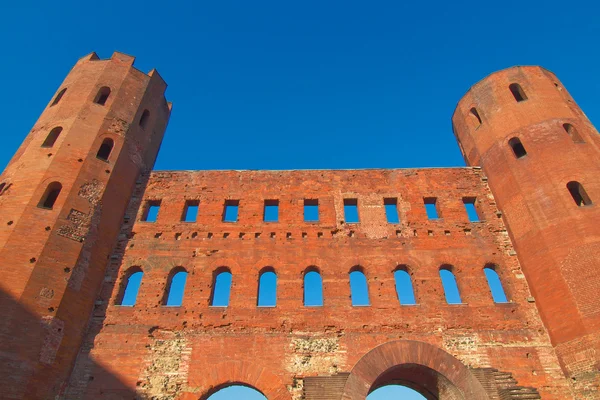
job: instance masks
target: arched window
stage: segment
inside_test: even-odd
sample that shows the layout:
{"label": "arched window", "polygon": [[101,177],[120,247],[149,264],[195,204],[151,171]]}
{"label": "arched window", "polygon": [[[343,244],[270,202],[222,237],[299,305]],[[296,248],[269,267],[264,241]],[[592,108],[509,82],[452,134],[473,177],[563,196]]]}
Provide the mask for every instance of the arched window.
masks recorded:
{"label": "arched window", "polygon": [[519,138],[513,137],[508,142],[508,143],[512,150],[516,158],[519,159],[527,155],[527,153],[524,147]]}
{"label": "arched window", "polygon": [[509,88],[516,101],[519,102],[526,100],[527,100],[527,97],[521,86],[517,83],[513,83],[509,85]]}
{"label": "arched window", "polygon": [[164,298],[163,299],[163,304],[167,306],[181,306],[182,304],[185,288],[188,272],[182,267],[175,267],[169,274]]}
{"label": "arched window", "polygon": [[442,283],[446,300],[448,304],[460,304],[462,303],[456,279],[452,271],[453,267],[448,265],[445,265],[440,268],[440,276]]}
{"label": "arched window", "polygon": [[139,124],[142,129],[145,129],[150,115],[149,111],[146,108],[143,112],[141,117],[140,118]]}
{"label": "arched window", "polygon": [[259,391],[253,387],[240,384],[225,384],[227,385],[217,386],[214,392],[211,393],[207,400],[224,400],[233,399],[256,400],[267,400],[266,396],[265,396]]}
{"label": "arched window", "polygon": [[323,306],[323,291],[321,275],[316,267],[310,267],[305,271],[304,278],[304,306]]}
{"label": "arched window", "polygon": [[351,292],[351,298],[352,306],[370,306],[368,290],[368,285],[366,277],[361,266],[354,266],[349,275],[350,284]]}
{"label": "arched window", "polygon": [[59,182],[51,182],[47,187],[38,205],[41,208],[52,209],[60,193],[62,186]]}
{"label": "arched window", "polygon": [[262,269],[259,275],[259,281],[258,294],[257,307],[276,307],[276,301],[277,293],[276,289],[277,285],[277,276],[273,269],[269,267]]}
{"label": "arched window", "polygon": [[232,275],[229,269],[225,267],[221,267],[213,273],[213,284],[212,288],[211,301],[210,305],[216,307],[227,307],[229,304],[230,293],[232,281]]}
{"label": "arched window", "polygon": [[573,199],[578,206],[587,206],[593,204],[590,198],[583,187],[583,185],[576,181],[570,181],[566,185]]}
{"label": "arched window", "polygon": [[56,96],[51,104],[51,106],[58,104],[64,95],[67,89],[68,88],[63,88]]}
{"label": "arched window", "polygon": [[495,303],[504,303],[508,302],[507,298],[498,274],[496,271],[496,266],[492,264],[487,264],[484,268],[484,273],[486,277],[493,299]]}
{"label": "arched window", "polygon": [[41,147],[48,148],[54,147],[53,146],[63,129],[62,127],[56,127],[51,130],[42,144]]}
{"label": "arched window", "polygon": [[562,125],[564,129],[571,138],[573,142],[578,143],[585,143],[583,139],[580,135],[576,128],[572,125],[568,123],[566,123]]}
{"label": "arched window", "polygon": [[473,106],[470,110],[470,115],[475,127],[476,128],[477,128],[481,125],[482,121],[480,116],[476,108],[474,107]]}
{"label": "arched window", "polygon": [[416,301],[412,281],[407,266],[401,265],[396,268],[394,272],[395,285],[398,298],[401,305],[415,305]]}
{"label": "arched window", "polygon": [[133,306],[135,305],[141,282],[143,276],[143,272],[140,267],[132,267],[126,272],[124,280],[122,284],[122,288],[120,297],[117,302],[118,305],[125,306]]}
{"label": "arched window", "polygon": [[110,138],[105,138],[102,143],[96,155],[97,158],[104,161],[108,161],[108,157],[109,157],[114,145],[114,141]]}
{"label": "arched window", "polygon": [[104,106],[109,96],[110,96],[111,91],[112,90],[108,87],[105,86],[100,88],[94,100],[95,103]]}

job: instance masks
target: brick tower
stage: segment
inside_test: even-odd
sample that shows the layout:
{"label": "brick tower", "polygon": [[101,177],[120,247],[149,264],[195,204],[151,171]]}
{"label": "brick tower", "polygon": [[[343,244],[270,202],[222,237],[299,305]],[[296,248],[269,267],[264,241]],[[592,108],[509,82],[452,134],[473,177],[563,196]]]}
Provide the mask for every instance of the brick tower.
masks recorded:
{"label": "brick tower", "polygon": [[577,398],[594,398],[591,390],[599,385],[600,337],[600,271],[597,261],[600,257],[600,210],[595,203],[600,202],[600,138],[596,130],[554,74],[540,67],[514,67],[493,74],[473,86],[459,103],[452,119],[454,131],[468,165],[481,166],[489,179],[489,185],[505,220],[527,280],[564,372],[570,379]]}
{"label": "brick tower", "polygon": [[1,176],[0,185],[0,207],[3,213],[0,228],[0,253],[2,277],[0,287],[0,383],[3,398],[53,398],[60,389],[58,382],[64,382],[69,376],[103,279],[110,252],[117,239],[124,213],[140,173],[152,168],[169,118],[171,105],[166,102],[164,95],[166,84],[156,71],[145,74],[133,67],[134,58],[117,52],[109,60],[101,60],[93,52],[77,62]]}

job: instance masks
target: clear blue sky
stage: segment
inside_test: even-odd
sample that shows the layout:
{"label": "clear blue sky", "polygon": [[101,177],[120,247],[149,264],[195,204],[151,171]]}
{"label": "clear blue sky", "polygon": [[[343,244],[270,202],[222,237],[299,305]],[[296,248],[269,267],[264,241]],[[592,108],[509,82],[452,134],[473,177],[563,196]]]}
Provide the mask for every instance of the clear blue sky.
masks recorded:
{"label": "clear blue sky", "polygon": [[150,0],[142,2],[126,1],[3,2],[1,6],[2,64],[3,87],[4,145],[0,149],[0,165],[6,164],[75,61],[92,50],[107,58],[115,49],[137,56],[136,66],[146,72],[155,66],[170,85],[166,95],[175,104],[172,117],[156,167],[160,169],[266,169],[455,166],[463,163],[451,131],[450,117],[457,102],[471,85],[493,71],[517,64],[540,64],[555,71],[593,122],[600,123],[600,76],[597,72],[600,4],[589,0],[573,2],[557,1],[451,2],[277,1],[161,2]]}
{"label": "clear blue sky", "polygon": [[[368,396],[366,400],[425,400],[425,397],[424,397],[413,390],[399,385],[388,385],[380,388],[374,391]],[[250,388],[242,386],[231,386],[220,390],[211,396],[208,400],[265,400],[265,397],[259,392]]]}

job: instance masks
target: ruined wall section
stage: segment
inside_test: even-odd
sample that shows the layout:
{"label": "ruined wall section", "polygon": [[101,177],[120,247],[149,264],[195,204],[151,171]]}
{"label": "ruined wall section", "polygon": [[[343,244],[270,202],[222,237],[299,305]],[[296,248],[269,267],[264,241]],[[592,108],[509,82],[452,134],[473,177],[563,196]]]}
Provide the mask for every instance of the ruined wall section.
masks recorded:
{"label": "ruined wall section", "polygon": [[[88,338],[89,347],[81,353],[70,384],[72,399],[118,394],[120,384],[137,391],[140,396],[159,399],[199,399],[227,382],[240,382],[255,386],[271,399],[301,399],[305,377],[345,375],[371,348],[402,338],[430,343],[450,353],[471,368],[491,368],[511,373],[521,386],[536,387],[544,399],[568,399],[572,397],[529,290],[494,199],[480,168],[440,169],[319,171],[153,171],[147,184],[138,181],[138,192],[130,203],[116,248],[111,258]],[[303,272],[312,265],[322,272],[324,294],[324,307],[303,307]],[[184,267],[189,273],[182,307],[166,307],[162,303],[169,273],[174,267]],[[229,307],[209,307],[214,270],[226,265],[233,275]],[[258,273],[269,265],[277,274],[277,307],[257,307]],[[352,307],[348,271],[359,264],[364,270],[369,285],[370,307]],[[408,265],[418,304],[413,306],[399,305],[392,274],[398,265]],[[446,305],[438,270],[443,263],[453,265],[464,304]],[[130,267],[140,267],[144,274],[135,307],[117,305]],[[487,263],[495,263],[510,303],[494,304],[482,269]],[[388,224],[385,217],[384,198],[397,198],[400,224]],[[303,221],[304,199],[319,199],[319,222]],[[345,223],[343,199],[357,199],[360,223]],[[223,207],[226,200],[239,200],[239,220],[235,223],[223,222]],[[279,200],[279,222],[263,222],[264,200]],[[186,199],[200,201],[197,222],[181,222]],[[462,197],[475,198],[481,222],[468,222]],[[148,201],[161,201],[157,222],[141,222]],[[428,220],[423,202],[428,197],[437,197],[440,220]]]}

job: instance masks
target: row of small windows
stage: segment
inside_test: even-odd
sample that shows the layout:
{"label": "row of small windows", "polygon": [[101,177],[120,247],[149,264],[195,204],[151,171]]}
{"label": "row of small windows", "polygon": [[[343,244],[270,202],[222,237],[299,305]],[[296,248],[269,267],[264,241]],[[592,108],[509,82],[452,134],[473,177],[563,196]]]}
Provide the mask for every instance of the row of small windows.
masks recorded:
{"label": "row of small windows", "polygon": [[[323,284],[320,272],[317,267],[311,266],[305,270],[303,281],[303,304],[307,307],[318,307],[323,306]],[[186,282],[188,273],[183,267],[177,267],[170,272],[161,303],[166,306],[181,306],[183,301]],[[219,267],[213,274],[213,281],[210,299],[210,306],[217,307],[227,307],[229,303],[232,281],[231,271],[226,267]],[[275,307],[277,300],[277,276],[275,270],[270,267],[266,267],[259,273],[257,307]],[[368,283],[362,267],[356,266],[349,271],[349,278],[352,306],[370,306]],[[398,300],[401,305],[417,305],[411,277],[407,266],[399,265],[394,272],[395,286]],[[134,306],[137,298],[143,275],[143,271],[138,267],[133,267],[127,272],[122,292],[117,300],[117,305],[128,306]],[[448,304],[462,304],[461,298],[456,278],[451,265],[442,265],[439,270],[440,278],[443,286],[445,298]],[[494,303],[504,303],[508,301],[494,264],[488,264],[483,268]]]}
{"label": "row of small windows", "polygon": [[[96,157],[104,161],[108,161],[110,155],[114,146],[114,141],[110,138],[105,138],[101,144],[97,152]],[[52,129],[49,133],[44,141],[41,146],[43,148],[52,148],[61,133],[63,128],[59,126]]]}
{"label": "row of small windows", "polygon": [[[103,106],[105,105],[111,93],[111,88],[103,85],[98,91],[94,99],[94,103]],[[139,126],[145,129],[150,115],[149,110],[145,109],[142,114],[139,120]],[[50,107],[54,106],[59,103],[65,94],[68,88],[64,88],[58,92],[51,104]]]}
{"label": "row of small windows", "polygon": [[[344,211],[345,223],[359,223],[358,199],[343,199]],[[263,222],[279,222],[279,200],[272,200],[264,200],[263,217]],[[398,211],[397,198],[384,198],[383,202],[387,223],[396,224],[400,223]],[[304,199],[304,222],[319,222],[319,204],[318,199]],[[222,222],[229,222],[233,223],[238,221],[239,200],[225,200],[222,218]],[[161,200],[149,200],[146,203],[142,216],[142,222],[156,222],[160,210]],[[184,205],[181,221],[186,222],[196,222],[199,208],[199,200],[187,200]],[[476,222],[480,221],[475,204],[476,197],[463,197],[463,202],[467,216],[471,222]],[[424,202],[425,210],[428,218],[432,220],[439,219],[439,215],[437,205],[437,198],[433,197],[425,197]]]}

